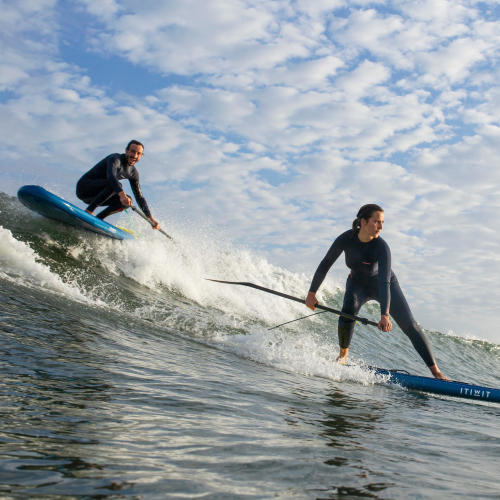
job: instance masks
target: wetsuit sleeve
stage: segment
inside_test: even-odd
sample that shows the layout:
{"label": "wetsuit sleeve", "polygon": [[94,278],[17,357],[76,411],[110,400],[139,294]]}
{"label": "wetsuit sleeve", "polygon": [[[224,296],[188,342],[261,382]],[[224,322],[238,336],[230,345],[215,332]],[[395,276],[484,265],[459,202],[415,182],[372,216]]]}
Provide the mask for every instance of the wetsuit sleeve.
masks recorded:
{"label": "wetsuit sleeve", "polygon": [[309,291],[316,293],[326,276],[326,275],[334,263],[338,258],[344,249],[343,240],[344,240],[343,235],[339,235],[333,243],[327,253],[323,259],[320,263],[313,277],[310,287]]}
{"label": "wetsuit sleeve", "polygon": [[121,166],[120,155],[110,155],[107,159],[106,172],[106,176],[109,183],[114,193],[118,194],[122,190],[122,186],[118,179],[118,171]]}
{"label": "wetsuit sleeve", "polygon": [[140,207],[143,212],[147,217],[151,217],[151,213],[145,198],[144,197],[141,190],[139,180],[139,175],[136,169],[132,177],[130,177],[129,181],[135,198]]}
{"label": "wetsuit sleeve", "polygon": [[378,282],[381,314],[388,314],[390,309],[390,301],[391,297],[390,293],[391,271],[391,254],[390,249],[386,242],[380,239],[379,241],[380,247],[378,262]]}

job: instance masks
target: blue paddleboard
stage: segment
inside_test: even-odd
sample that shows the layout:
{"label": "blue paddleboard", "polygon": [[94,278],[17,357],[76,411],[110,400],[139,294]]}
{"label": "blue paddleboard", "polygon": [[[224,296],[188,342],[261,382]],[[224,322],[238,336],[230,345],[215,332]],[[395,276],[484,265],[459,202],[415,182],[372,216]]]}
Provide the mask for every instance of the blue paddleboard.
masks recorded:
{"label": "blue paddleboard", "polygon": [[445,381],[429,377],[413,375],[403,371],[397,370],[391,370],[374,367],[371,367],[377,374],[389,376],[389,382],[405,387],[409,389],[462,398],[500,403],[500,389],[498,389],[482,386],[469,384],[464,382],[454,381]]}
{"label": "blue paddleboard", "polygon": [[26,185],[19,189],[17,195],[19,200],[28,208],[48,218],[80,228],[88,230],[98,234],[121,240],[134,238],[133,234],[114,226],[103,220],[99,219],[93,215],[37,185]]}

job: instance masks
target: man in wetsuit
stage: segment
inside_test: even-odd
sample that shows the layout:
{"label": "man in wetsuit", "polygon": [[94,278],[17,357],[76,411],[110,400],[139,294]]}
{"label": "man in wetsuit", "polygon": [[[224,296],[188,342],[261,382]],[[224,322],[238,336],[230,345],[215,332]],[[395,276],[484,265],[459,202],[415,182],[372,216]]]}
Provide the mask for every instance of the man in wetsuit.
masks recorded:
{"label": "man in wetsuit", "polygon": [[[426,364],[435,378],[446,379],[439,369],[423,331],[414,319],[395,275],[391,269],[391,255],[389,247],[385,241],[379,237],[384,221],[384,213],[382,208],[374,204],[361,206],[351,229],[337,237],[315,272],[305,304],[314,311],[317,302],[316,293],[329,270],[341,253],[345,253],[346,264],[351,270],[347,280],[342,311],[350,315],[357,315],[363,304],[370,300],[377,300],[380,304],[381,318],[378,324],[380,330],[387,332],[392,329],[391,315],[410,340],[414,347]],[[340,349],[338,361],[342,363],[346,361],[355,324],[353,320],[340,316],[338,324],[338,333]]]}
{"label": "man in wetsuit", "polygon": [[108,216],[132,205],[132,200],[124,191],[119,180],[128,179],[137,202],[141,209],[151,222],[153,229],[160,229],[160,225],[152,216],[146,201],[141,191],[139,180],[139,174],[135,166],[142,156],[144,149],[143,143],[132,139],[128,144],[124,154],[114,153],[101,160],[91,169],[81,177],[76,186],[76,193],[79,199],[88,204],[86,211],[92,214],[99,205],[107,207],[96,216],[101,220]]}

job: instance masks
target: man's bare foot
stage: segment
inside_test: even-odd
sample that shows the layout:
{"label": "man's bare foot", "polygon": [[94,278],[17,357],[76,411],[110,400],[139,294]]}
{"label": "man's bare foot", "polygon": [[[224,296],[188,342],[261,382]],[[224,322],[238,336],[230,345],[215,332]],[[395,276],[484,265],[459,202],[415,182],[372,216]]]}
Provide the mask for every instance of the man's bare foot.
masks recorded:
{"label": "man's bare foot", "polygon": [[342,357],[339,355],[336,360],[336,362],[342,365],[345,365],[347,361],[347,356]]}
{"label": "man's bare foot", "polygon": [[92,215],[93,215],[93,212],[89,211],[90,210],[86,210],[84,211]]}

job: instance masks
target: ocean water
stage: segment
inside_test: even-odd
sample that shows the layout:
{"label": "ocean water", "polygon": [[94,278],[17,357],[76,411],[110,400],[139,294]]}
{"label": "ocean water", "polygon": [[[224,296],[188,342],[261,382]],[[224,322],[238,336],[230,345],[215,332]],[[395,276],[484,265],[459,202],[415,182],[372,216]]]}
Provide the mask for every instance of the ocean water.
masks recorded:
{"label": "ocean water", "polygon": [[[336,315],[323,314],[269,331],[274,325],[309,314],[304,306],[248,288],[212,283],[204,278],[248,281],[303,297],[312,278],[276,266],[250,251],[215,241],[208,235],[170,223],[168,227],[177,244],[150,230],[141,219],[124,216],[112,221],[136,231],[139,239],[122,243],[50,222],[24,208],[15,198],[0,193],[0,335],[2,346],[0,362],[0,498],[211,498],[215,499],[460,498],[500,498],[500,405],[429,395],[386,384],[362,365],[370,364],[428,375],[426,368],[399,328],[385,336],[372,327],[358,324],[351,348],[352,367],[337,365]],[[484,340],[463,338],[435,331],[426,332],[441,369],[452,378],[495,387],[500,387],[500,346]],[[341,307],[342,291],[327,280],[320,299],[335,308]],[[361,314],[375,320],[378,308],[369,304]]]}

